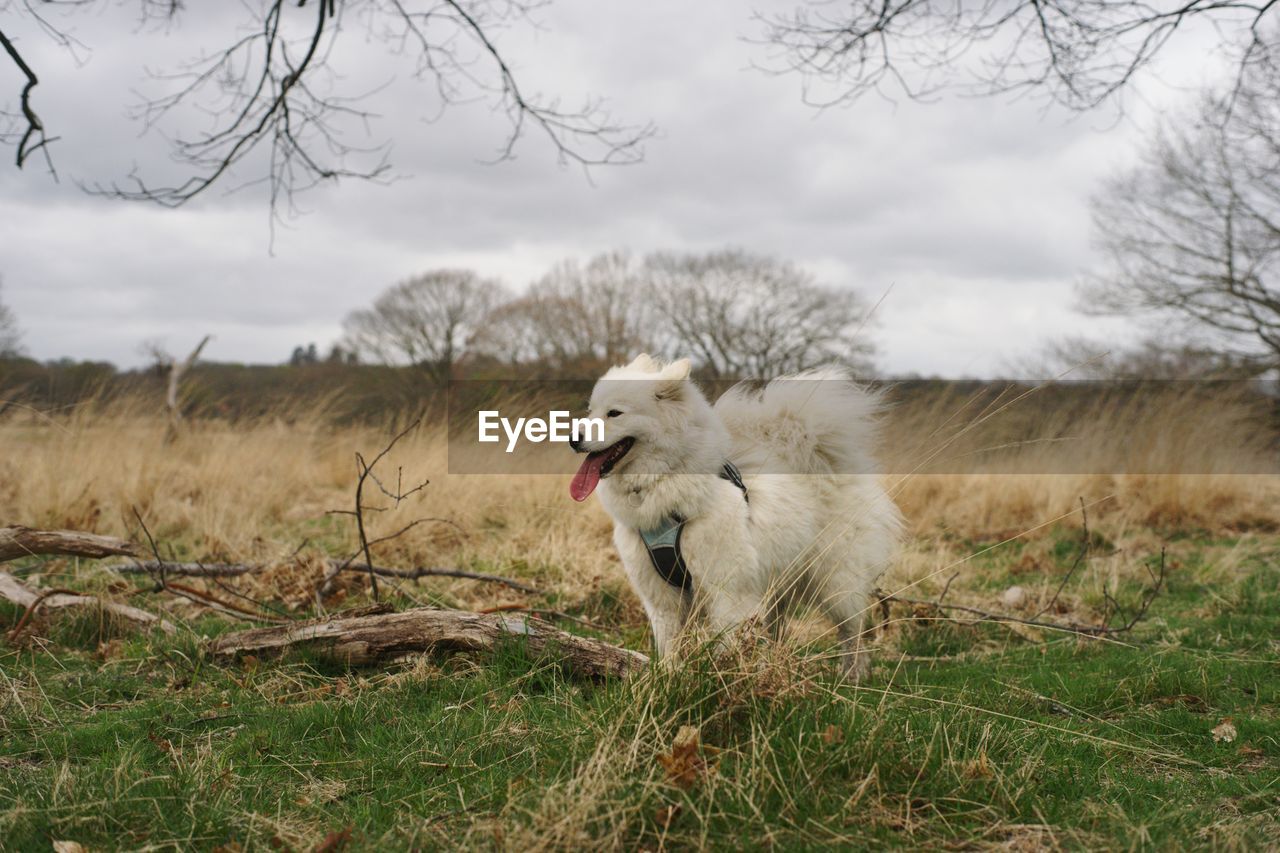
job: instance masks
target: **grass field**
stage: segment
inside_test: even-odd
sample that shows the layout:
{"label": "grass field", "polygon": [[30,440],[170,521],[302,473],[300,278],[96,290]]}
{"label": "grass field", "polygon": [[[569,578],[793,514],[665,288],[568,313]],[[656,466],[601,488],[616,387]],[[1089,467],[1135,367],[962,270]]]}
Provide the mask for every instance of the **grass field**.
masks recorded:
{"label": "grass field", "polygon": [[[727,658],[703,651],[676,670],[655,669],[627,681],[573,681],[551,660],[533,660],[517,645],[492,656],[419,657],[386,668],[350,670],[314,657],[213,662],[205,638],[245,626],[88,561],[27,558],[4,567],[33,585],[90,590],[164,613],[180,625],[178,637],[133,634],[98,616],[40,618],[11,639],[22,609],[0,604],[0,849],[41,850],[65,840],[92,849],[583,849],[914,847],[1280,849],[1280,484],[1271,476],[1203,475],[991,474],[899,476],[890,484],[914,528],[906,553],[881,586],[917,599],[936,599],[1029,616],[1052,602],[1045,619],[1095,624],[1118,604],[1132,614],[1152,584],[1163,549],[1168,582],[1132,631],[1101,639],[895,603],[877,633],[875,670],[858,686],[839,680],[822,624],[801,619],[785,647],[750,646]],[[325,512],[351,503],[354,450],[377,451],[390,428],[327,426],[320,417],[275,417],[242,424],[196,424],[173,445],[163,444],[163,423],[122,407],[51,418],[13,417],[0,426],[0,521],[139,537],[136,509],[169,557],[269,562],[269,572],[234,582],[234,590],[299,617],[312,613],[320,554],[348,554],[355,542],[349,518]],[[398,606],[425,604],[471,609],[515,604],[553,609],[592,623],[562,622],[562,627],[647,651],[647,628],[609,547],[609,523],[597,507],[573,505],[561,477],[448,477],[440,437],[423,429],[398,446],[387,469],[433,482],[409,501],[371,519],[376,536],[428,515],[448,522],[420,524],[378,551],[386,565],[453,565],[533,580],[546,593],[537,597],[467,580],[430,579],[388,590]],[[364,602],[368,588],[354,575],[325,605],[332,610]],[[1089,551],[1058,596],[1054,593],[1082,550],[1081,504],[1087,508]],[[1000,600],[1014,584],[1027,592],[1020,609]]]}

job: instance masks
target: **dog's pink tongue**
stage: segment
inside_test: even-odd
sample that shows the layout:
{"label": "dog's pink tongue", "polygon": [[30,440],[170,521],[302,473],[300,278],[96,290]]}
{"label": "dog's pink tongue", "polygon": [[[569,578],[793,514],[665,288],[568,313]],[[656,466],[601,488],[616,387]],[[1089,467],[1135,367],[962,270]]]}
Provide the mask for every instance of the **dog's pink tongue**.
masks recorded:
{"label": "dog's pink tongue", "polygon": [[595,489],[600,479],[605,455],[604,453],[593,453],[588,455],[573,478],[570,485],[570,493],[574,500],[581,502],[585,500]]}

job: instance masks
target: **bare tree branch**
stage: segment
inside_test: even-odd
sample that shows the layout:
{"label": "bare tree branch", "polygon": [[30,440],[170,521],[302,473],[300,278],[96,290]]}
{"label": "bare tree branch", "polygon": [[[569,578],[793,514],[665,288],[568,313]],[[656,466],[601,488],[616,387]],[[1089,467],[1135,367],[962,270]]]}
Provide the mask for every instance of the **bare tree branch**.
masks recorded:
{"label": "bare tree branch", "polygon": [[[179,207],[219,186],[229,189],[263,186],[270,205],[272,226],[284,215],[297,213],[296,195],[319,185],[347,178],[376,181],[389,179],[388,141],[352,142],[357,132],[367,138],[377,117],[367,106],[382,87],[351,91],[343,88],[344,69],[335,65],[337,55],[350,61],[336,46],[351,44],[356,34],[368,34],[371,51],[385,45],[411,60],[415,76],[433,81],[441,109],[478,99],[490,100],[508,119],[508,132],[498,147],[497,160],[510,158],[529,127],[541,132],[560,160],[584,166],[636,163],[643,158],[643,143],[654,134],[653,126],[615,122],[598,99],[587,98],[579,108],[563,108],[558,100],[529,92],[522,84],[497,34],[509,25],[527,24],[542,0],[269,0],[244,6],[252,18],[251,27],[179,68],[151,74],[158,93],[146,96],[133,113],[146,129],[170,133],[174,158],[185,176],[166,182],[137,171],[120,180],[86,186],[90,193]],[[31,91],[40,81],[9,38],[0,31],[0,44],[27,80],[19,98],[25,129],[18,140],[18,166],[51,141],[31,104]],[[183,5],[175,0],[140,0],[144,19],[176,19]],[[27,3],[26,13],[46,35],[67,49],[76,44]],[[185,118],[193,114],[211,117],[210,129],[192,134]],[[51,4],[73,8],[95,5],[91,0],[68,0]]]}
{"label": "bare tree branch", "polygon": [[1161,336],[1168,338],[1168,320],[1180,321],[1194,341],[1196,337],[1242,365],[1252,364],[1257,372],[1280,367],[1280,48],[1257,52],[1246,74],[1229,93],[1207,93],[1194,117],[1169,123],[1160,130],[1139,167],[1114,179],[1094,202],[1095,227],[1109,264],[1086,282],[1082,302],[1088,312],[1143,315],[1162,323]]}
{"label": "bare tree branch", "polygon": [[57,175],[48,151],[48,145],[57,139],[48,137],[42,122],[32,106],[31,100],[32,92],[39,82],[38,77],[24,59],[10,38],[0,29],[0,45],[18,70],[27,79],[19,94],[19,108],[26,125],[17,143],[16,152],[16,166],[21,169],[31,155],[38,151],[43,153],[51,175],[56,179]]}
{"label": "bare tree branch", "polygon": [[1040,91],[1072,110],[1087,110],[1120,96],[1176,35],[1194,21],[1202,20],[1216,27],[1241,64],[1247,62],[1259,40],[1260,28],[1279,0],[1180,0],[1159,4],[1139,0],[861,0],[838,4],[809,0],[785,14],[760,17],[762,41],[776,50],[765,70],[800,74],[807,102],[822,106],[851,102],[871,91],[921,100],[948,88],[985,95],[1031,90]]}

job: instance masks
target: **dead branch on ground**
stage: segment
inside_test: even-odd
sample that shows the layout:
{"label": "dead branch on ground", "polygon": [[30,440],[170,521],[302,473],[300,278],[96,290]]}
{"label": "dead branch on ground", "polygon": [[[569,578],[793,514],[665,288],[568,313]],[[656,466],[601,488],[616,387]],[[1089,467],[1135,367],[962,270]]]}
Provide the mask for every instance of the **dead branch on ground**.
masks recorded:
{"label": "dead branch on ground", "polygon": [[[42,530],[20,525],[0,527],[0,563],[32,556],[70,556],[98,559],[115,556],[131,557],[133,562],[107,565],[111,571],[121,574],[144,574],[152,576],[179,576],[212,579],[224,579],[262,572],[270,568],[268,564],[192,562],[175,562],[156,557],[151,560],[140,560],[143,550],[133,543],[120,538],[70,530]],[[540,595],[543,591],[519,580],[499,575],[445,567],[424,567],[398,568],[374,565],[371,571],[378,576],[415,581],[428,577],[447,577],[499,584],[530,595]],[[329,568],[324,581],[329,584],[342,571],[370,572],[370,565],[346,559],[325,558]],[[153,541],[151,547],[153,558],[158,550]],[[149,531],[143,523],[142,528],[150,539]],[[374,539],[370,546],[382,540]]]}
{"label": "dead branch on ground", "polygon": [[336,560],[330,560],[331,572],[335,575],[342,571],[369,571],[376,575],[393,578],[411,580],[418,580],[424,577],[444,577],[473,580],[503,585],[524,593],[534,595],[541,595],[543,591],[538,588],[514,579],[498,575],[445,568],[418,567],[407,569],[373,566],[361,563],[344,564]]}
{"label": "dead branch on ground", "polygon": [[0,562],[41,555],[77,556],[97,559],[110,556],[134,556],[139,552],[134,544],[118,538],[68,530],[39,530],[24,526],[0,527]]}
{"label": "dead branch on ground", "polygon": [[[534,595],[543,593],[540,589],[512,578],[491,574],[439,567],[418,567],[403,569],[375,565],[372,570],[378,576],[415,581],[427,577],[443,577],[473,580],[504,585],[518,591]],[[164,562],[164,570],[171,575],[212,579],[238,577],[262,572],[271,567],[266,564],[180,562]],[[108,567],[116,572],[124,574],[151,574],[160,571],[160,564],[154,560],[129,563],[115,564]],[[371,568],[366,564],[334,559],[326,559],[329,571],[326,575],[326,581],[330,581],[343,571],[368,572]]]}
{"label": "dead branch on ground", "polygon": [[[201,605],[237,618],[279,624],[289,621],[290,619],[249,610],[222,600],[206,592],[169,580],[169,565],[162,557],[155,539],[135,506],[132,510],[147,540],[154,558],[149,565],[153,567],[148,573],[155,582],[155,592],[166,591]],[[261,610],[268,611],[272,609],[263,603],[252,599],[247,599]]]}
{"label": "dead branch on ground", "polygon": [[616,631],[617,629],[601,625],[580,617],[558,610],[532,607],[520,604],[505,604],[481,609],[475,612],[483,614],[502,613],[528,613],[541,618],[550,618],[563,621],[571,621],[593,630],[604,632]]}
{"label": "dead branch on ground", "polygon": [[212,643],[213,654],[232,657],[240,654],[269,655],[293,648],[308,648],[350,665],[379,664],[417,653],[442,651],[490,652],[501,644],[522,638],[532,654],[552,657],[576,675],[594,678],[630,675],[648,666],[648,656],[598,640],[573,635],[531,617],[420,608],[398,613],[382,613],[352,617],[340,616],[279,627],[257,629],[221,636]]}
{"label": "dead branch on ground", "polygon": [[10,640],[16,638],[26,626],[37,610],[72,608],[97,610],[145,628],[157,628],[170,635],[177,633],[175,628],[169,621],[141,609],[111,601],[96,596],[80,594],[65,590],[35,590],[24,584],[7,572],[0,572],[0,597],[26,609],[15,628],[9,633]]}

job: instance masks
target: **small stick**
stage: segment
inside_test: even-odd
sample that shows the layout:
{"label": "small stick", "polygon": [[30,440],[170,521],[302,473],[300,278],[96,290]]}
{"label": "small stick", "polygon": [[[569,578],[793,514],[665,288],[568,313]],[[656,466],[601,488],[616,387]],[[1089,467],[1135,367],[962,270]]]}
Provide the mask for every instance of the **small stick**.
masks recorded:
{"label": "small stick", "polygon": [[272,624],[283,624],[294,620],[261,615],[221,600],[205,592],[200,591],[188,586],[170,581],[162,586],[163,590],[175,593],[183,597],[221,612],[241,618],[265,622]]}

